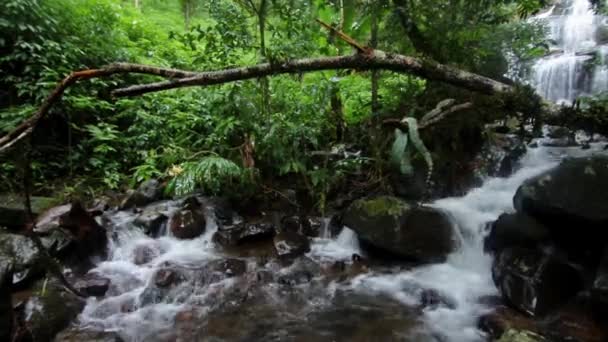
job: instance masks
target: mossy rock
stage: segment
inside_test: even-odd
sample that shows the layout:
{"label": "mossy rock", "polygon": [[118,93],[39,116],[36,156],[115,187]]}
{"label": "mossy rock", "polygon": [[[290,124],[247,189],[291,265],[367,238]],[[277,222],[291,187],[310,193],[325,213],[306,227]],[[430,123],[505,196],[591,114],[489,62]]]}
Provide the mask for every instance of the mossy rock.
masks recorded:
{"label": "mossy rock", "polygon": [[[26,214],[23,197],[13,194],[2,194],[0,197],[0,226],[3,226],[11,228],[17,228],[23,226],[26,222]],[[57,198],[32,196],[31,199],[31,203],[32,211],[35,216],[58,204]]]}
{"label": "mossy rock", "polygon": [[381,196],[376,198],[362,199],[354,202],[344,213],[343,223],[357,233],[360,240],[366,245],[401,258],[422,262],[432,262],[443,261],[453,249],[455,244],[452,224],[448,216],[441,211],[430,207],[412,205],[398,198],[390,196]]}
{"label": "mossy rock", "polygon": [[84,306],[84,302],[74,295],[65,291],[55,280],[49,280],[45,287],[43,281],[38,282],[33,296],[29,299],[26,305],[26,311],[30,312],[26,319],[26,326],[33,342],[52,341],[56,334],[66,328],[77,316]]}
{"label": "mossy rock", "polygon": [[518,331],[511,329],[506,331],[497,342],[542,342],[547,341],[543,337],[539,335],[529,331]]}

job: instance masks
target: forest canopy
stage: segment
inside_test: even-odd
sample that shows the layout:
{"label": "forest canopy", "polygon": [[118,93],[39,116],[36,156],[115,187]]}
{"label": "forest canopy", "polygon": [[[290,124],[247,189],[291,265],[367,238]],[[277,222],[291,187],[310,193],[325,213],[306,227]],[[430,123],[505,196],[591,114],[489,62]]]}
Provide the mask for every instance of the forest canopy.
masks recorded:
{"label": "forest canopy", "polygon": [[[334,190],[354,185],[385,184],[393,171],[390,155],[394,140],[393,128],[382,126],[382,121],[408,116],[419,119],[447,98],[474,104],[465,113],[449,119],[439,133],[422,135],[433,159],[441,164],[443,155],[462,150],[469,141],[458,138],[497,118],[516,114],[512,100],[500,100],[408,74],[386,71],[326,70],[312,73],[266,77],[201,88],[188,88],[118,99],[111,96],[112,89],[158,80],[146,75],[117,75],[80,83],[70,88],[33,135],[29,149],[35,192],[69,195],[75,192],[95,194],[104,189],[122,189],[155,177],[168,180],[173,194],[184,194],[199,188],[210,193],[231,192],[254,193],[284,179],[301,187],[321,209]],[[5,134],[32,115],[60,80],[75,70],[92,69],[119,62],[196,71],[215,70],[266,63],[279,63],[305,58],[340,56],[358,53],[335,32],[343,32],[366,47],[440,63],[508,83],[509,62],[525,62],[546,53],[543,26],[520,20],[540,10],[546,3],[538,0],[432,0],[353,1],[329,0],[5,0],[0,5],[0,134]],[[19,164],[12,154],[0,158],[0,187],[4,190],[20,191]],[[412,155],[414,164],[428,158],[422,153]],[[328,31],[317,20],[332,26]]]}

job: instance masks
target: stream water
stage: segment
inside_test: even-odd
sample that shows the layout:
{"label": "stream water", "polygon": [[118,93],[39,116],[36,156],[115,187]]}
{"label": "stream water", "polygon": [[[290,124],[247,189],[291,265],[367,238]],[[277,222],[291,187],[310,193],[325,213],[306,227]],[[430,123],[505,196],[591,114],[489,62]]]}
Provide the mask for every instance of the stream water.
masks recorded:
{"label": "stream water", "polygon": [[[507,178],[491,178],[464,196],[439,200],[430,204],[449,213],[458,233],[459,247],[442,263],[406,269],[398,267],[373,267],[341,277],[332,276],[332,265],[343,265],[348,271],[356,268],[351,258],[354,253],[362,255],[355,232],[345,227],[338,236],[332,238],[326,230],[314,239],[307,259],[287,268],[266,258],[263,251],[232,254],[215,245],[211,238],[217,227],[210,207],[206,232],[194,240],[178,240],[166,232],[155,238],[150,237],[134,226],[135,214],[126,212],[117,212],[106,215],[106,226],[112,227],[109,260],[100,263],[91,271],[112,280],[110,288],[103,299],[90,298],[77,323],[84,328],[117,332],[126,341],[198,340],[203,341],[357,341],[386,340],[467,342],[484,340],[484,336],[477,328],[477,318],[489,309],[480,298],[498,293],[491,279],[491,257],[482,251],[486,225],[504,212],[513,210],[512,199],[517,187],[526,179],[553,167],[565,156],[577,156],[596,152],[603,146],[592,144],[592,149],[544,147],[540,142],[539,147],[528,149],[517,172]],[[558,52],[537,62],[533,81],[544,98],[555,101],[570,101],[580,94],[608,89],[608,68],[598,65],[590,75],[581,71],[583,63],[590,57],[579,52],[595,48],[604,59],[608,48],[600,47],[595,39],[598,21],[587,0],[573,0],[566,6],[556,6],[537,19],[548,21]],[[201,281],[200,270],[228,256],[245,260],[247,271],[240,276]],[[154,286],[156,272],[167,267],[180,268],[184,280],[169,290],[159,290]],[[451,304],[421,308],[421,293],[432,289]],[[299,273],[298,269],[315,268],[313,280],[276,281]],[[146,246],[149,256],[145,262],[134,262],[141,247]],[[167,214],[176,209],[174,202],[165,202],[163,209]],[[275,281],[264,282],[265,274]]]}

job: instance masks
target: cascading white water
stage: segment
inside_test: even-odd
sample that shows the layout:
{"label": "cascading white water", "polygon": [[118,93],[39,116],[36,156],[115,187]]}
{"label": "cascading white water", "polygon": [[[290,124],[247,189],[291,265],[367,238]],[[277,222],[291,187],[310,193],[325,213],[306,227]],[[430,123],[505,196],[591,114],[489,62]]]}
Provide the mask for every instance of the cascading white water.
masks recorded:
{"label": "cascading white water", "polygon": [[601,150],[603,146],[596,144],[591,150],[583,151],[579,147],[565,148],[540,147],[528,150],[521,163],[521,169],[508,178],[493,178],[486,180],[482,186],[472,190],[464,196],[438,200],[431,205],[450,214],[460,234],[461,243],[457,251],[450,255],[445,263],[417,267],[411,270],[394,274],[367,274],[357,277],[351,285],[354,290],[363,292],[389,295],[409,306],[419,305],[421,291],[428,289],[435,290],[455,305],[453,308],[445,307],[428,308],[424,310],[426,328],[434,334],[438,334],[449,341],[460,342],[485,341],[484,335],[477,329],[478,317],[490,309],[478,300],[484,296],[498,294],[491,278],[491,256],[483,252],[483,244],[487,223],[494,221],[501,213],[513,211],[512,199],[519,185],[525,180],[553,167],[565,156],[581,156]]}
{"label": "cascading white water", "polygon": [[608,90],[608,74],[604,58],[605,49],[598,40],[598,32],[601,25],[605,25],[604,18],[595,14],[589,0],[562,0],[559,6],[554,6],[548,11],[532,19],[546,23],[549,29],[549,38],[554,44],[552,54],[537,61],[532,68],[532,82],[539,94],[548,100],[560,103],[570,103],[579,96]]}

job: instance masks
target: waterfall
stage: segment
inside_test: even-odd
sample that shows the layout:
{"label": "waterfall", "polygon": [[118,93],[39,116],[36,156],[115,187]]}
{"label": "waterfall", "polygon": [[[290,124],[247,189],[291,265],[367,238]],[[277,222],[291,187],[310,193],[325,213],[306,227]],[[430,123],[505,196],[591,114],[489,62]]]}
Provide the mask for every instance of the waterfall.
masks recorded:
{"label": "waterfall", "polygon": [[589,0],[562,0],[559,6],[554,6],[548,11],[531,19],[545,23],[548,27],[548,37],[552,44],[552,54],[540,59],[533,65],[531,82],[541,96],[548,100],[559,103],[570,103],[579,96],[586,95],[608,90],[608,69],[606,65],[606,48],[600,40],[601,36],[601,30],[605,24],[605,18],[595,14]]}

